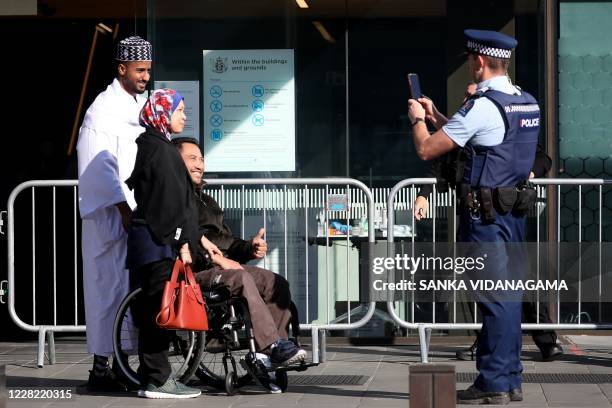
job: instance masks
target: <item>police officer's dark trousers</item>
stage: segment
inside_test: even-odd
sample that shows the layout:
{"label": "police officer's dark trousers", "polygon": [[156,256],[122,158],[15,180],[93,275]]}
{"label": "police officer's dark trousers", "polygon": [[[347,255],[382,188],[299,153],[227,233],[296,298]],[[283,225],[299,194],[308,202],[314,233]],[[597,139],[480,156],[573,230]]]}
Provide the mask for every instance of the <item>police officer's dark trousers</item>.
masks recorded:
{"label": "police officer's dark trousers", "polygon": [[[520,359],[522,343],[521,330],[522,293],[518,292],[495,294],[481,292],[482,297],[475,293],[483,319],[482,330],[478,339],[476,361],[480,373],[474,385],[483,391],[496,392],[507,392],[521,386],[522,365]],[[523,242],[526,218],[509,214],[503,215],[497,214],[494,222],[486,223],[480,217],[471,215],[468,209],[462,209],[460,217],[459,237],[461,242],[476,243],[477,252],[487,253],[485,268],[477,279],[499,280],[516,279],[516,269],[513,265],[514,257],[508,247],[508,243]]]}

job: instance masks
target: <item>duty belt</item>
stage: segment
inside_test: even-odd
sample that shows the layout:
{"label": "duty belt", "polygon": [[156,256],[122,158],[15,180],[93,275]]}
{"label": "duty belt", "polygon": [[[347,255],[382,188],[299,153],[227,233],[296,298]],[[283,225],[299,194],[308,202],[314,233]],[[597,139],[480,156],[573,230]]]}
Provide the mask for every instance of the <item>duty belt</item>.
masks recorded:
{"label": "duty belt", "polygon": [[474,218],[483,218],[485,222],[494,222],[496,212],[503,214],[513,211],[512,212],[518,215],[524,215],[535,203],[537,194],[535,189],[528,181],[522,181],[513,186],[493,188],[487,187],[475,187],[464,184],[459,185],[459,195],[460,203],[466,207]]}

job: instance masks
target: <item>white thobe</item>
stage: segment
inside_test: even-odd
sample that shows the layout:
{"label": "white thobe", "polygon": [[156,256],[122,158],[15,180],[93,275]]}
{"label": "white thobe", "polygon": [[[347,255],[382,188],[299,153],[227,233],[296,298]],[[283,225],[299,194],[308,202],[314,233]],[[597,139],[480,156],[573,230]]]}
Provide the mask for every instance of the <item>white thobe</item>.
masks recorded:
{"label": "white thobe", "polygon": [[110,356],[113,352],[112,333],[116,313],[122,300],[129,293],[129,273],[126,267],[127,235],[123,228],[120,213],[115,204],[125,201],[134,209],[135,203],[133,195],[124,182],[130,175],[133,169],[137,151],[135,140],[145,129],[138,124],[140,110],[146,100],[142,95],[135,98],[125,91],[116,78],[104,92],[100,93],[87,111],[80,131],[77,145],[79,184],[79,207],[82,220],[82,243],[83,277],[88,352],[103,356]]}

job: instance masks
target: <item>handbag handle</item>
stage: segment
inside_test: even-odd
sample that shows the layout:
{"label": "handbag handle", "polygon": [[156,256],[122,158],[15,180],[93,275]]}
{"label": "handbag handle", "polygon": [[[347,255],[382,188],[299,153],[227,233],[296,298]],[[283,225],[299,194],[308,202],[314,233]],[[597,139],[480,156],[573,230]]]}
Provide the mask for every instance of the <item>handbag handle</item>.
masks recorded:
{"label": "handbag handle", "polygon": [[178,279],[179,273],[184,273],[184,265],[181,259],[177,257],[174,264],[171,276],[169,280],[169,282],[178,283]]}
{"label": "handbag handle", "polygon": [[185,265],[181,259],[177,257],[176,261],[175,261],[170,281],[174,283],[178,283],[178,277],[181,272],[185,277],[185,279],[194,290],[198,303],[205,304],[200,290],[195,289],[198,285],[193,274],[192,270],[191,265]]}
{"label": "handbag handle", "polygon": [[199,286],[196,281],[192,271],[191,265],[185,265],[182,262],[180,263],[183,264],[183,272],[187,281],[188,281],[190,286],[192,287],[197,299],[198,303],[202,304],[203,306],[204,302],[202,295],[201,290],[198,290]]}

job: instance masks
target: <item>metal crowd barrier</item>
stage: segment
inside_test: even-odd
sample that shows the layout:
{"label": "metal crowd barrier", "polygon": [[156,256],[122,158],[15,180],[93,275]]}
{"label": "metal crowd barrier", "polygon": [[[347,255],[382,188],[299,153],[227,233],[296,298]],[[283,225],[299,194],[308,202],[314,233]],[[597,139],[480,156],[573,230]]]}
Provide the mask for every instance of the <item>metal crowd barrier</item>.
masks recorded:
{"label": "metal crowd barrier", "polygon": [[[83,292],[79,286],[77,273],[80,269],[77,248],[78,209],[77,180],[35,180],[22,183],[15,188],[11,193],[8,200],[8,226],[7,230],[8,252],[8,307],[10,316],[17,326],[27,331],[38,332],[38,346],[37,363],[38,367],[42,367],[44,363],[44,353],[45,341],[48,340],[48,355],[50,364],[55,364],[54,332],[85,332],[85,326],[78,323],[78,301]],[[30,189],[31,217],[31,258],[22,263],[31,265],[31,297],[32,313],[31,320],[25,321],[25,317],[18,315],[16,310],[15,239],[16,226],[15,221],[16,210],[15,203],[19,193]],[[36,306],[40,297],[37,293],[37,270],[41,269],[37,263],[37,244],[46,250],[49,243],[45,242],[42,246],[37,240],[37,217],[37,192],[40,196],[43,189],[51,189],[51,234],[52,264],[44,267],[45,275],[39,278],[47,278],[51,273],[52,307],[52,319],[42,324],[36,312],[51,305]],[[58,238],[66,240],[66,234],[72,230],[73,250],[71,254],[73,271],[62,270],[62,278],[70,275],[73,279],[72,287],[74,296],[74,310],[58,310],[58,254],[57,250]],[[58,212],[56,206],[57,193],[59,189],[72,189],[72,207],[71,225],[57,225]],[[72,321],[72,324],[59,324],[58,320]],[[22,271],[19,275],[20,279],[25,278]],[[62,237],[58,237],[58,231],[62,233]],[[45,211],[50,211],[48,206]]]}
{"label": "metal crowd barrier", "polygon": [[[54,332],[84,332],[87,326],[79,322],[79,305],[83,295],[79,280],[82,267],[79,261],[78,207],[77,180],[44,180],[23,182],[13,190],[8,201],[8,304],[10,317],[22,329],[38,333],[38,346],[37,365],[42,368],[44,361],[46,339],[48,343],[49,364],[55,363]],[[290,277],[292,272],[288,266],[289,249],[296,241],[288,242],[288,217],[291,210],[303,211],[303,221],[305,274],[302,278],[305,283],[305,323],[301,327],[312,332],[313,362],[319,362],[319,357],[325,358],[325,330],[351,330],[364,326],[375,312],[375,302],[368,304],[353,300],[353,306],[349,294],[351,274],[348,270],[346,274],[347,306],[346,323],[339,323],[337,317],[330,318],[329,311],[330,296],[329,281],[331,274],[329,248],[332,241],[346,241],[346,255],[347,269],[350,262],[349,252],[351,240],[349,236],[330,236],[329,227],[330,219],[346,219],[346,225],[350,224],[350,218],[359,215],[367,216],[369,233],[361,239],[374,243],[374,197],[371,190],[360,181],[345,178],[305,179],[222,179],[206,180],[209,187],[219,187],[219,191],[211,193],[226,210],[231,207],[241,212],[241,236],[245,236],[245,216],[247,212],[261,211],[261,225],[266,229],[267,214],[274,211],[283,213],[282,246],[285,270],[274,271]],[[325,265],[327,314],[316,321],[309,300],[309,246],[317,245],[317,240],[325,244]],[[16,275],[16,229],[22,232],[30,228],[31,240],[28,244],[31,248],[31,259],[18,261]],[[58,278],[63,281],[70,277],[70,286],[74,302],[74,308],[58,308]],[[40,216],[44,210],[51,213],[51,245],[39,236],[46,228],[37,225],[45,219]],[[23,299],[16,300],[27,292],[31,293],[32,316],[28,319],[18,313],[16,305],[23,305]],[[58,209],[56,197],[61,189],[72,189],[70,211],[65,204]],[[317,210],[323,215],[324,234],[312,227],[310,213]],[[330,208],[329,198],[334,194],[346,195],[346,209]],[[22,210],[22,206],[14,206],[17,199],[26,190],[30,190],[30,199],[21,196],[19,204],[23,204],[22,199],[31,202],[31,211]],[[49,250],[50,245],[52,265],[41,265],[41,260],[37,261],[37,253]],[[49,292],[42,295],[37,290],[37,280],[44,283],[50,282]],[[71,258],[72,269],[61,267],[58,274],[58,261]],[[65,217],[68,212],[70,223],[58,223],[58,211]],[[61,240],[64,249],[70,246],[70,251],[58,252],[58,244]],[[52,297],[52,304],[41,304],[44,296]],[[351,317],[357,310],[362,316],[356,321],[351,321]],[[259,190],[246,192],[246,186],[261,186]],[[50,190],[50,203],[41,199]],[[233,187],[238,187],[240,194],[230,194]],[[27,270],[31,269],[30,279],[24,280]],[[21,246],[25,243],[19,240],[20,254],[24,252]],[[238,201],[231,203],[232,197],[238,197]],[[16,223],[16,213],[20,217]],[[266,266],[266,256],[262,266]],[[64,291],[67,285],[61,285]]]}
{"label": "metal crowd barrier", "polygon": [[[597,223],[598,229],[597,234],[600,251],[599,260],[599,282],[602,277],[601,259],[603,186],[612,184],[612,180],[596,179],[533,179],[532,182],[537,186],[538,196],[535,212],[537,231],[537,243],[541,242],[540,225],[543,209],[547,205],[548,199],[546,186],[548,186],[548,195],[552,189],[556,198],[556,219],[557,243],[561,242],[561,186],[576,186],[578,190],[576,207],[578,212],[577,223],[577,243],[583,243],[583,223],[582,219],[583,203],[583,186],[590,186],[597,190],[598,216]],[[442,323],[436,322],[435,309],[435,299],[432,300],[432,322],[416,322],[415,317],[415,302],[412,296],[410,320],[402,317],[397,309],[405,301],[388,301],[387,306],[389,314],[398,325],[404,328],[418,330],[419,338],[421,359],[423,363],[428,363],[429,344],[432,330],[477,330],[481,328],[481,323],[477,323],[476,303],[474,303],[473,323],[457,323],[457,298],[453,297],[452,323]],[[538,318],[536,323],[522,323],[522,330],[578,330],[611,329],[612,323],[583,323],[583,319],[581,290],[578,294],[578,311],[574,323],[560,323],[560,301],[557,295],[557,323],[539,323],[539,297],[537,302],[538,312]],[[409,187],[415,192],[416,185],[433,184],[434,197],[430,205],[430,210],[437,213],[436,192],[436,179],[430,178],[411,178],[399,182],[390,191],[387,206],[388,231],[387,240],[390,245],[394,243],[394,231],[396,204],[396,197],[401,190]],[[457,213],[457,200],[452,200],[452,217],[449,216],[449,239],[455,241],[456,221],[450,221]],[[433,243],[435,243],[436,229],[436,217],[433,217]],[[411,211],[413,231],[416,225],[414,216]],[[601,311],[601,286],[600,293],[599,307]],[[414,244],[414,235],[411,242]],[[456,195],[451,191],[451,196]]]}
{"label": "metal crowd barrier", "polygon": [[[358,237],[347,234],[331,237],[329,227],[330,219],[343,220],[348,227],[355,218],[367,217],[368,233],[356,242],[375,243],[375,223],[379,222],[374,210],[387,210],[387,242],[394,243],[395,211],[410,211],[412,233],[410,238],[414,244],[417,227],[411,210],[417,191],[416,185],[434,184],[428,213],[433,231],[431,243],[435,243],[438,223],[444,218],[448,218],[449,239],[454,239],[456,206],[455,193],[441,194],[436,190],[435,179],[416,178],[403,180],[390,190],[386,206],[380,190],[372,190],[359,181],[345,178],[309,178],[305,179],[215,179],[207,180],[209,192],[227,212],[235,212],[240,220],[240,235],[244,238],[246,233],[245,216],[261,217],[260,225],[268,231],[268,214],[274,213],[280,217],[283,230],[278,248],[282,252],[283,268],[275,271],[290,279],[295,272],[289,267],[290,247],[303,246],[304,275],[298,278],[304,283],[303,322],[302,327],[311,331],[313,346],[313,362],[322,362],[325,358],[325,334],[327,330],[354,330],[363,327],[375,313],[375,302],[351,298],[350,248]],[[79,323],[79,303],[83,295],[79,282],[80,263],[78,259],[78,197],[76,180],[47,180],[23,182],[13,190],[8,201],[8,303],[10,317],[22,329],[38,333],[37,365],[43,367],[45,341],[48,341],[49,363],[55,363],[54,332],[84,332],[86,326]],[[15,215],[27,216],[27,210],[15,210],[15,201],[24,190],[30,190],[30,204],[31,259],[20,261],[19,265],[30,264],[32,317],[27,320],[16,312],[16,283],[15,262],[16,226]],[[394,322],[404,328],[418,330],[422,361],[427,363],[431,330],[474,330],[480,328],[475,310],[473,323],[457,323],[457,301],[453,301],[452,323],[436,322],[435,299],[432,299],[432,322],[419,322],[415,320],[414,299],[409,318],[401,316],[396,309],[402,302],[388,302],[388,311]],[[533,181],[538,187],[539,204],[535,211],[536,221],[539,228],[542,207],[546,207],[547,194],[556,188],[556,214],[561,211],[561,186],[578,186],[578,242],[582,242],[582,186],[592,186],[598,190],[599,215],[598,222],[598,238],[602,242],[602,188],[612,181],[600,179],[539,179]],[[330,294],[330,280],[335,273],[330,266],[330,246],[332,241],[346,244],[346,312],[340,316],[330,316]],[[310,303],[309,283],[310,267],[309,248],[313,245],[324,245],[324,276],[326,311],[319,317]],[[575,323],[560,323],[559,307],[557,307],[557,323],[549,324],[535,323],[522,325],[523,329],[612,329],[612,324],[584,323],[580,298]],[[43,269],[37,260],[37,250],[49,250],[47,243],[37,240],[41,227],[36,225],[41,211],[51,213],[51,239],[52,263]],[[58,309],[58,277],[63,280],[69,279],[75,309]],[[47,296],[52,297],[53,306],[36,304],[43,296],[37,295],[37,272],[44,269],[46,274],[38,277],[39,281],[50,282]],[[70,205],[63,205],[61,209],[71,208],[67,223],[59,222],[56,196],[68,189]],[[62,272],[58,275],[58,246],[72,248],[62,253],[63,259],[70,258],[71,268],[59,267]],[[290,231],[288,220],[296,214],[301,225],[300,231]],[[344,196],[346,202],[335,208],[330,201],[333,196]],[[319,223],[323,225],[323,231],[312,226],[312,216],[317,210]],[[51,205],[36,205],[41,198],[50,193]],[[557,237],[560,237],[561,219],[556,216]],[[21,283],[28,271],[25,267],[17,276]],[[356,322],[351,320],[353,314],[362,315]],[[29,290],[20,286],[20,296]],[[268,261],[266,256],[262,262],[265,268]],[[295,237],[303,235],[304,243]],[[538,243],[541,237],[538,227]],[[37,316],[37,309],[43,311]]]}

